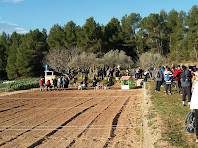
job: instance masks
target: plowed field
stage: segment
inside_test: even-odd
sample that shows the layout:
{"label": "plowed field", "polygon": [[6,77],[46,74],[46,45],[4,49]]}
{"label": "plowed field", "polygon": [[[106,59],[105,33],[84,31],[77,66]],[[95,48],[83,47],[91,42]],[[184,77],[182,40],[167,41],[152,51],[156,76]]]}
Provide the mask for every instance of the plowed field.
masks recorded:
{"label": "plowed field", "polygon": [[140,89],[126,91],[120,90],[73,90],[57,91],[39,92],[40,91],[29,92],[0,97],[0,146],[8,148],[14,147],[21,148],[29,147],[52,148],[67,148],[71,147],[78,148],[107,148],[105,147],[125,148],[140,147],[140,134],[142,90]]}

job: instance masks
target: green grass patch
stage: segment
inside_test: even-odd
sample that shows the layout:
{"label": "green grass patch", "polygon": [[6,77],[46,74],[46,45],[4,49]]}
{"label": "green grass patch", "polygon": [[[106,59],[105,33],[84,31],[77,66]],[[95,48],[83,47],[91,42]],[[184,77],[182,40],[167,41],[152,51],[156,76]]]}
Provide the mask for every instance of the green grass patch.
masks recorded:
{"label": "green grass patch", "polygon": [[[185,136],[184,132],[185,128],[184,121],[187,114],[190,110],[188,106],[183,107],[182,104],[182,97],[181,95],[177,93],[175,88],[172,88],[172,95],[165,95],[164,91],[164,87],[161,87],[161,91],[159,92],[155,92],[155,82],[149,82],[150,90],[152,105],[151,109],[149,110],[148,119],[151,120],[156,116],[155,111],[156,109],[159,116],[162,120],[164,125],[160,125],[163,127],[163,131],[162,135],[163,139],[161,140],[168,141],[172,146],[179,147],[195,147],[195,142],[196,136],[194,135],[189,136]],[[151,129],[155,129],[158,127],[155,127],[154,123],[156,122],[152,121],[150,123],[149,121],[149,126],[153,125]]]}

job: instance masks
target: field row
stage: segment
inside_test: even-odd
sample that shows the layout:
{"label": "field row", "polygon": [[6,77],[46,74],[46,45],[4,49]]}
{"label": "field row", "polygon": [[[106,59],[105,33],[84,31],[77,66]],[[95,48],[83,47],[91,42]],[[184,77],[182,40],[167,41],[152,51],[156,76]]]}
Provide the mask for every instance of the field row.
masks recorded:
{"label": "field row", "polygon": [[[5,147],[112,147],[132,147],[140,145],[140,135],[136,134],[140,130],[141,110],[141,94],[141,90],[129,91],[119,91],[112,90],[108,91],[82,91],[74,93],[69,91],[62,91],[61,93],[53,92],[47,93],[33,92],[21,94],[17,94],[9,98],[7,97],[1,97],[0,110],[0,146]],[[27,97],[30,99],[25,99]]]}

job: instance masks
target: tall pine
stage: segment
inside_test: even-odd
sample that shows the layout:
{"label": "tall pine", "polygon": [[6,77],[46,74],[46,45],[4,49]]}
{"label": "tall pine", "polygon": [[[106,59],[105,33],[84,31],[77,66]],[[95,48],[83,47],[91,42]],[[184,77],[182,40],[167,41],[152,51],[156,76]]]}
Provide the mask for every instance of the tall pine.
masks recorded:
{"label": "tall pine", "polygon": [[21,35],[16,33],[17,32],[13,32],[11,36],[11,44],[9,48],[8,53],[7,65],[6,70],[8,79],[14,79],[18,77],[18,73],[16,65],[17,57],[18,50],[21,40]]}

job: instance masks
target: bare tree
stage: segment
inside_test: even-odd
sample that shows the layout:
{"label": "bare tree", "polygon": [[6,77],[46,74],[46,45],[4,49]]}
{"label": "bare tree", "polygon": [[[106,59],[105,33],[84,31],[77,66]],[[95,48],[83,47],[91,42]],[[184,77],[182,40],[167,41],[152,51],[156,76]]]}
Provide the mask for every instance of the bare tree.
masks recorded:
{"label": "bare tree", "polygon": [[158,54],[154,54],[147,52],[145,53],[144,53],[140,56],[139,63],[141,66],[141,67],[145,69],[151,67],[158,67],[160,65],[165,64],[165,60],[166,61],[164,57],[160,54],[156,53]]}
{"label": "bare tree", "polygon": [[89,69],[89,67],[94,66],[92,65],[96,63],[96,55],[92,53],[87,53],[83,52],[80,54],[75,55],[73,59],[70,64],[74,67],[80,69],[78,68],[85,69]]}
{"label": "bare tree", "polygon": [[81,53],[78,49],[74,48],[67,49],[65,48],[58,48],[60,49],[56,49],[52,50],[44,57],[43,62],[44,65],[48,65],[55,71],[67,76],[68,78],[70,74],[70,70],[74,70],[78,71],[79,68],[84,69],[89,68],[92,64],[93,66],[94,60],[97,57],[93,54],[87,54],[84,52]]}
{"label": "bare tree", "polygon": [[116,50],[112,50],[110,51],[103,56],[100,60],[98,60],[100,64],[106,65],[109,66],[113,66],[111,67],[119,65],[122,67],[128,67],[129,64],[133,64],[133,62],[130,56],[127,56],[125,52],[121,50],[122,51]]}

